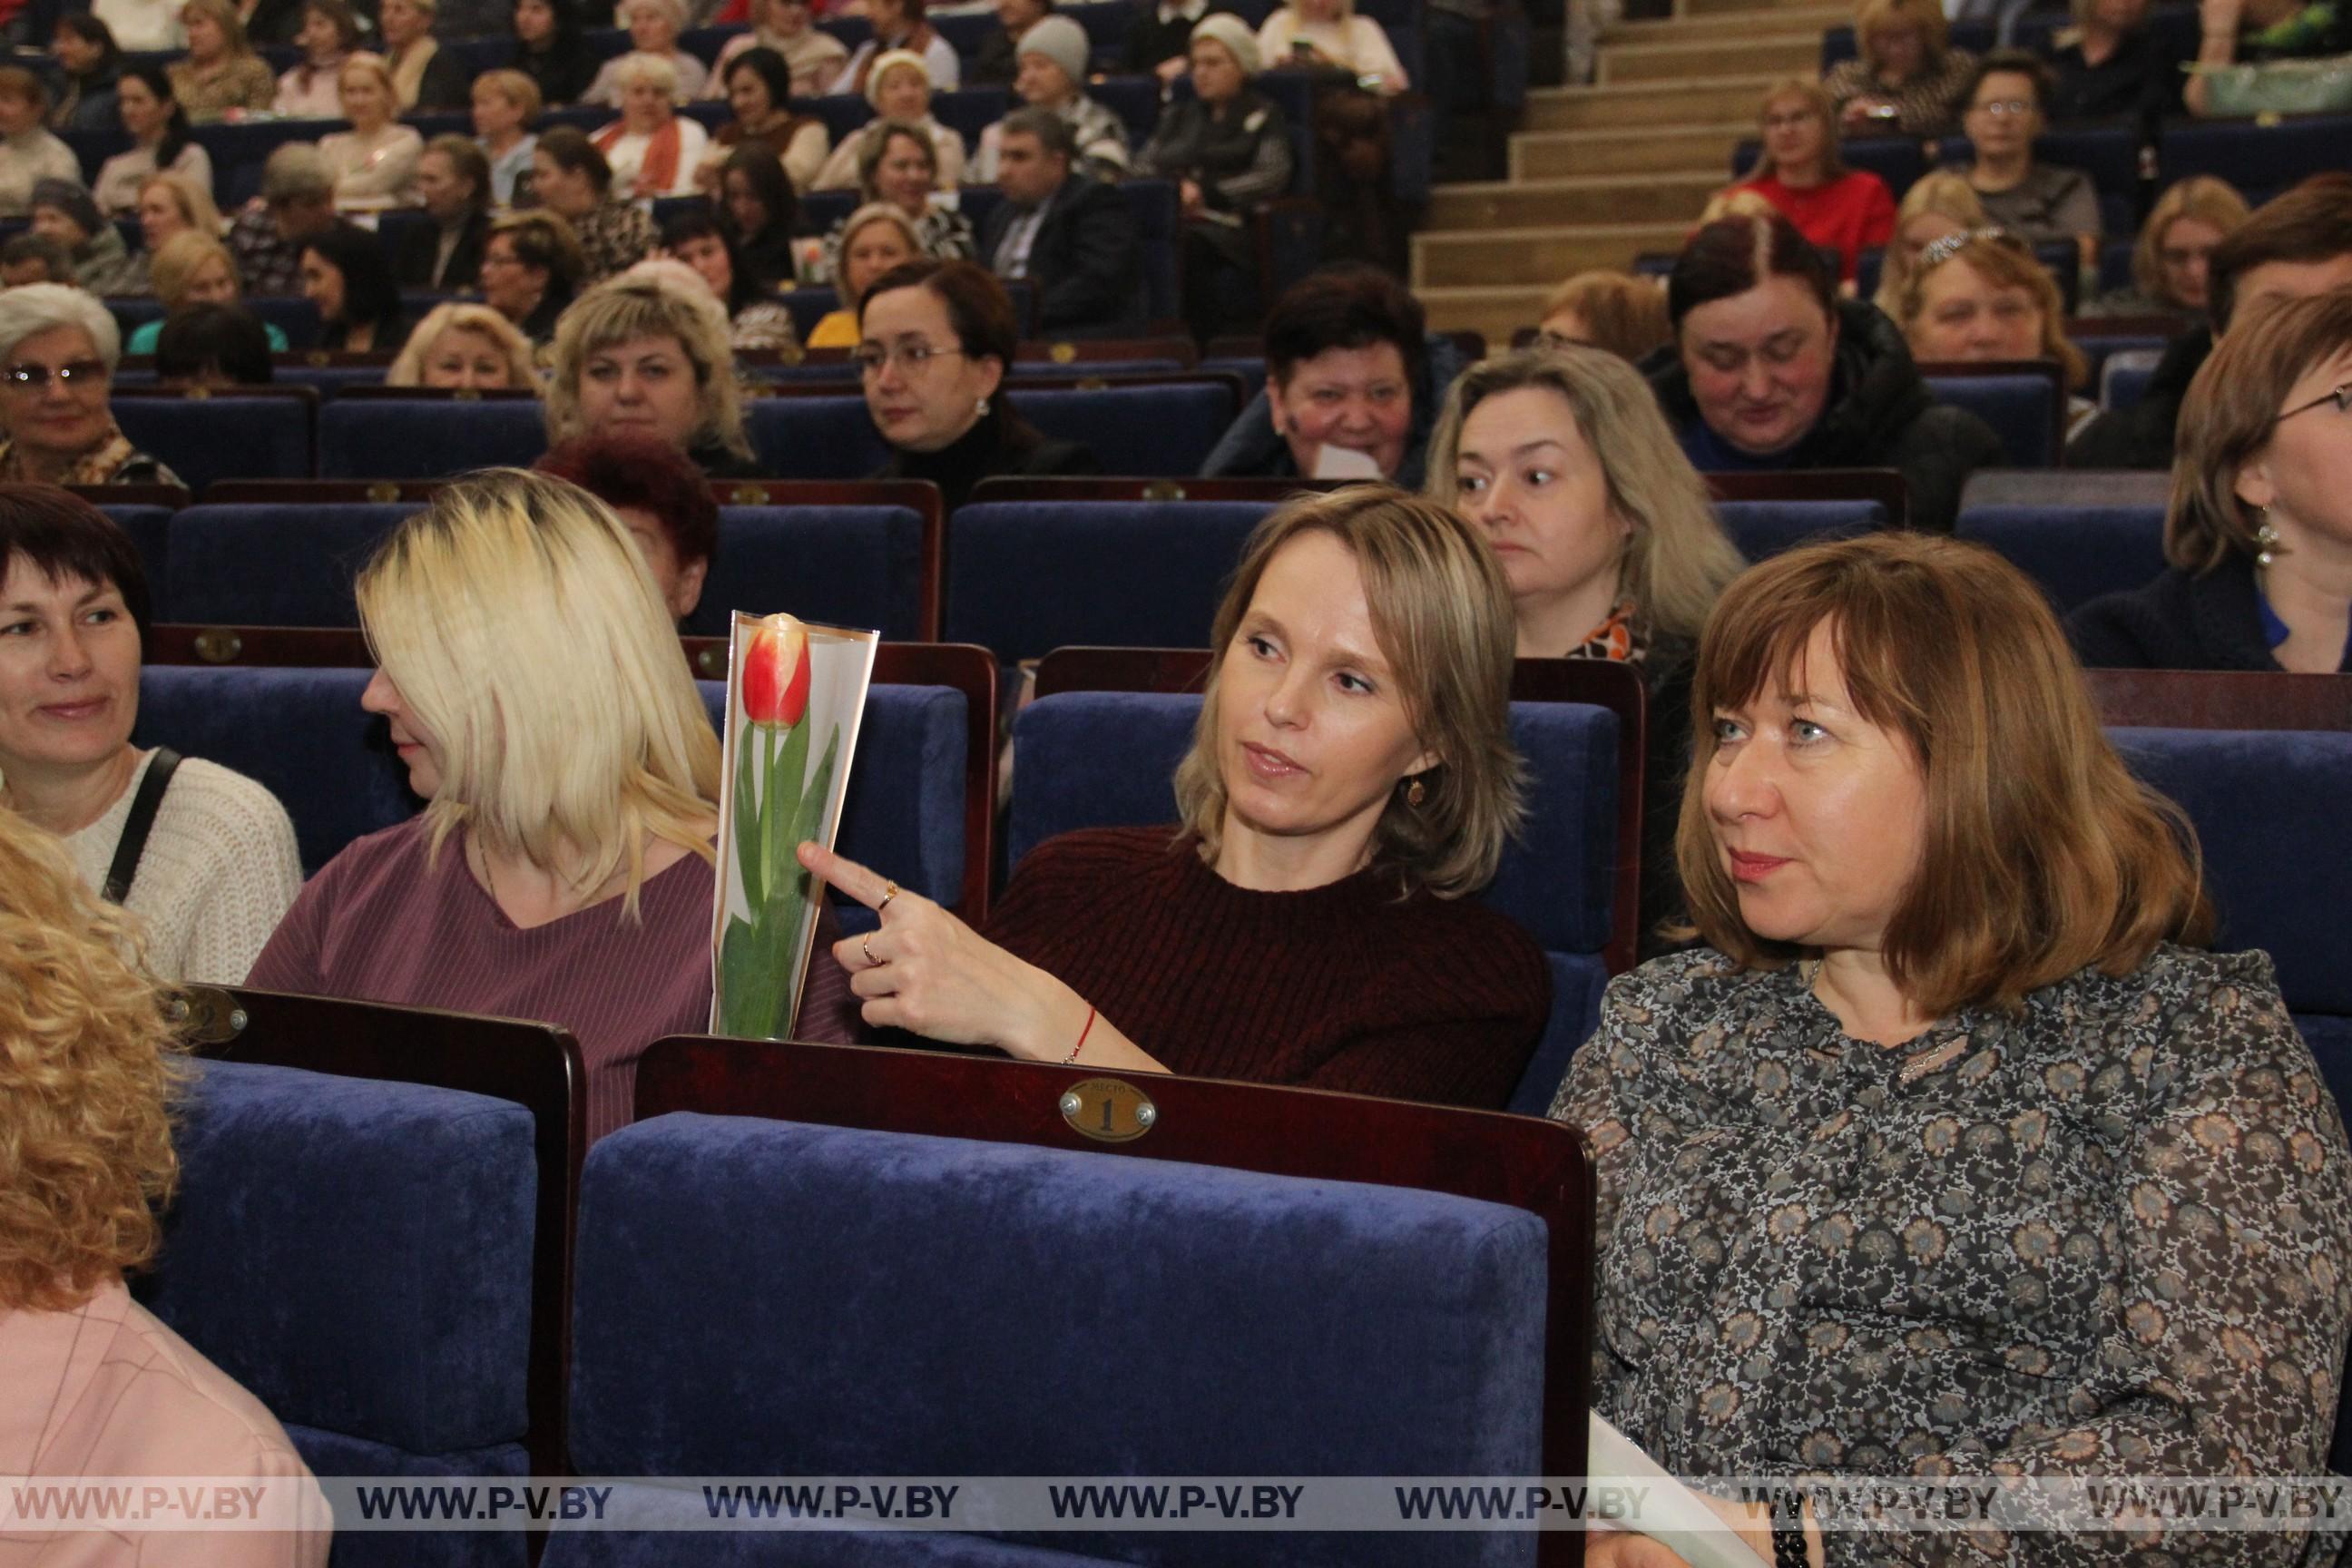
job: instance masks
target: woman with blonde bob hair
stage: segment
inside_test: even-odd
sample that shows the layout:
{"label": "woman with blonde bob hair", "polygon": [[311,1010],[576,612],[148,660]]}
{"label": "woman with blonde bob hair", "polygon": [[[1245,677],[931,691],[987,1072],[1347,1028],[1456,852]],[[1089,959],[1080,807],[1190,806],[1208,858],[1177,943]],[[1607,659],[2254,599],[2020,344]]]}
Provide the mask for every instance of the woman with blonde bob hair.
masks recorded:
{"label": "woman with blonde bob hair", "polygon": [[[2063,334],[2064,307],[2056,281],[2021,240],[2000,229],[1981,229],[1932,242],[1910,269],[1895,316],[1916,358],[1923,362],[1983,362],[2049,359],[2059,364],[2063,387],[2078,394],[2088,381],[2085,357]],[[2076,418],[2092,409],[2077,397]]]}
{"label": "woman with blonde bob hair", "polygon": [[1934,241],[1988,227],[1991,223],[1975,189],[1962,174],[1950,170],[1934,170],[1924,175],[1909,188],[1897,206],[1894,230],[1883,255],[1879,279],[1871,301],[1891,320],[1899,314],[1901,297],[1918,257]]}
{"label": "woman with blonde bob hair", "polygon": [[392,532],[356,580],[360,620],[380,665],[361,702],[383,717],[425,810],[420,817],[354,842],[309,883],[255,966],[250,984],[274,989],[551,1020],[578,1036],[589,1071],[589,1128],[594,1136],[627,1121],[635,1058],[655,1037],[707,1026],[711,992],[709,949],[719,761],[717,738],[640,551],[620,518],[578,488],[538,474],[494,469],[454,484]]}
{"label": "woman with blonde bob hair", "polygon": [[[1579,1051],[1551,1114],[1586,1131],[1599,1177],[1592,1406],[1675,1474],[2010,1475],[2004,1511],[2077,1531],[2046,1488],[2095,1475],[2314,1475],[2325,1461],[2352,1303],[2352,1152],[2311,1053],[2289,1019],[2266,954],[2199,952],[2212,928],[2191,836],[2178,811],[2136,781],[2105,738],[2086,685],[2038,587],[1989,551],[1945,538],[1897,531],[1791,551],[1759,566],[1725,593],[1701,642],[1693,692],[1700,724],[1680,823],[1681,868],[1703,949],[1654,961],[1610,984],[1598,1034]],[[1887,1525],[1850,1500],[1807,1499],[1799,1521],[1721,1505],[1766,1561],[1781,1546],[1818,1563],[1824,1531]],[[1958,1534],[1906,1546],[1921,1561],[1969,1551]],[[2055,1536],[2070,1559],[2120,1544]],[[2195,1538],[2161,1543],[2186,1561]]]}
{"label": "woman with blonde bob hair", "polygon": [[1664,289],[1659,280],[1612,269],[1594,269],[1573,275],[1557,287],[1547,300],[1538,336],[1542,343],[1555,348],[1580,344],[1604,349],[1634,364],[1672,341]]}
{"label": "woman with blonde bob hair", "polygon": [[435,307],[414,330],[385,375],[390,386],[487,390],[537,390],[532,345],[515,325],[488,305],[454,301]]}
{"label": "woman with blonde bob hair", "polygon": [[1947,14],[1935,0],[1864,0],[1854,19],[1856,58],[1839,62],[1823,75],[1822,84],[1837,108],[1839,124],[1846,134],[1921,137],[1949,132],[1976,65],[1969,50],[1950,47]]}
{"label": "woman with blonde bob hair", "polygon": [[2159,195],[2141,227],[2132,256],[2132,285],[2126,290],[2102,297],[2084,313],[2097,315],[2181,314],[2200,321],[2208,315],[2210,259],[2214,249],[2246,222],[2252,211],[2243,196],[2225,180],[2202,174],[2179,180]]}
{"label": "woman with blonde bob hair", "polygon": [[[226,1478],[291,1483],[303,1521],[283,1534],[242,1536],[234,1555],[242,1562],[323,1564],[330,1542],[327,1507],[278,1420],[255,1398],[130,1296],[123,1277],[151,1261],[162,1239],[158,1214],[179,1183],[169,1106],[186,1075],[156,984],[138,967],[138,922],[88,892],[56,841],[12,811],[0,814],[0,1385],[14,1391],[0,1410],[0,1444],[25,1473],[63,1479],[93,1473]],[[38,1526],[16,1522],[10,1536],[40,1558],[46,1544],[78,1558],[77,1536],[45,1537]],[[108,1551],[140,1556],[139,1533],[118,1527]]]}
{"label": "woman with blonde bob hair", "polygon": [[553,372],[546,395],[546,418],[551,447],[583,435],[629,434],[657,437],[688,453],[712,479],[759,477],[747,436],[725,310],[705,287],[690,289],[654,276],[624,276],[598,284],[568,308],[558,323],[553,347]]}
{"label": "woman with blonde bob hair", "polygon": [[[153,353],[167,320],[194,307],[206,304],[234,306],[241,302],[241,281],[234,255],[224,242],[213,233],[192,229],[173,235],[155,250],[150,267],[151,284],[165,312],[164,317],[140,324],[123,344],[126,354]],[[272,352],[285,352],[289,346],[283,331],[274,322],[263,324]]]}
{"label": "woman with blonde bob hair", "polygon": [[2249,303],[2190,383],[2180,414],[2165,543],[2168,570],[2143,588],[2098,598],[2076,610],[2067,625],[2085,664],[2108,667],[2321,673],[2352,670],[2352,293],[2341,289],[2307,299]]}
{"label": "woman with blonde bob hair", "polygon": [[1191,748],[1175,778],[1180,825],[1076,831],[1043,844],[1022,861],[983,937],[939,907],[811,844],[800,851],[803,867],[882,914],[878,931],[835,944],[803,1009],[802,1037],[834,1008],[856,1005],[866,1023],[1096,1070],[1166,1071],[1493,1108],[1507,1102],[1548,1016],[1549,985],[1543,959],[1523,931],[1465,896],[1490,880],[1522,814],[1522,766],[1507,728],[1513,648],[1507,590],[1490,550],[1452,512],[1385,487],[1360,486],[1286,504],[1255,531],[1214,623],[1212,668]]}
{"label": "woman with blonde bob hair", "polygon": [[1671,830],[1687,752],[1690,658],[1714,602],[1747,564],[1717,521],[1705,481],[1685,455],[1639,372],[1606,351],[1574,346],[1518,352],[1472,366],[1451,387],[1430,446],[1429,495],[1485,531],[1499,557],[1513,596],[1519,656],[1586,658],[1633,663],[1649,693],[1643,930],[1649,931],[1677,912]]}

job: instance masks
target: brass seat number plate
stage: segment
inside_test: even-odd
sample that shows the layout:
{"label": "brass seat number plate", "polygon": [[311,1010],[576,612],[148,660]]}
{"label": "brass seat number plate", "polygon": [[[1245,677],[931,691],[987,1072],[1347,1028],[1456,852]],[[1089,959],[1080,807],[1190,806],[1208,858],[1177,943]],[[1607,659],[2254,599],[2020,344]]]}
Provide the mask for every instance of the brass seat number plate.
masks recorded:
{"label": "brass seat number plate", "polygon": [[1097,1142],[1130,1142],[1149,1131],[1157,1121],[1157,1109],[1149,1097],[1129,1083],[1113,1079],[1090,1079],[1067,1088],[1061,1095],[1058,1107],[1064,1119],[1077,1133]]}

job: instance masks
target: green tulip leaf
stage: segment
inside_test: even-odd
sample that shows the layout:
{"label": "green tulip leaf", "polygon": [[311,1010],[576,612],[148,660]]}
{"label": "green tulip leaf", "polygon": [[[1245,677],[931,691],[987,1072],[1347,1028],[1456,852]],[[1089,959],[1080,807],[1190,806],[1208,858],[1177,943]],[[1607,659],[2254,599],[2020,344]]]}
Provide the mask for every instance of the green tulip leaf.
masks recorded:
{"label": "green tulip leaf", "polygon": [[760,810],[755,793],[754,737],[749,733],[738,736],[733,802],[735,849],[745,909],[756,911],[761,904],[763,894],[757,840]]}

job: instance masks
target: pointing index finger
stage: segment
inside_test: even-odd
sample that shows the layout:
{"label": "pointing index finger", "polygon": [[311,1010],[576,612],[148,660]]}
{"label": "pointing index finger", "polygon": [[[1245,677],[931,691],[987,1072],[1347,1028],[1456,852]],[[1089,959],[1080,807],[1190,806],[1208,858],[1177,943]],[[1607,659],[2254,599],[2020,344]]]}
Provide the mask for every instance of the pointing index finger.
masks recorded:
{"label": "pointing index finger", "polygon": [[831,851],[812,840],[800,846],[797,856],[802,865],[822,881],[839,889],[868,909],[879,910],[889,887],[886,879],[868,868]]}

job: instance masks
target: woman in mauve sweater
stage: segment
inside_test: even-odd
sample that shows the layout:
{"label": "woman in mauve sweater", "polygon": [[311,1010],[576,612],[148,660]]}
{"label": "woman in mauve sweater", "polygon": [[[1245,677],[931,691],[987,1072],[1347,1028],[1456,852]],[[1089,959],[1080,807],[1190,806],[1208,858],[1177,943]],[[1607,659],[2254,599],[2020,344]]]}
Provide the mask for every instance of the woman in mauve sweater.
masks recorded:
{"label": "woman in mauve sweater", "polygon": [[1382,488],[1359,487],[1292,503],[1260,525],[1217,618],[1213,668],[1193,745],[1175,780],[1181,826],[1076,831],[1043,844],[1022,863],[984,937],[937,906],[811,844],[802,863],[883,916],[878,931],[836,943],[803,1010],[803,1032],[839,997],[841,973],[866,1024],[998,1048],[1022,1059],[1298,1085],[1484,1108],[1507,1102],[1549,1010],[1549,973],[1534,942],[1510,921],[1463,897],[1490,880],[1521,807],[1521,769],[1506,722],[1515,638],[1510,596],[1496,558],[1471,527],[1435,505]]}
{"label": "woman in mauve sweater", "polygon": [[383,717],[415,793],[430,803],[421,816],[352,842],[310,881],[255,964],[247,984],[268,989],[550,1021],[576,1036],[587,1072],[587,1126],[593,1139],[629,1121],[636,1058],[653,1039],[707,1027],[719,747],[653,580],[623,521],[570,484],[543,475],[496,470],[453,485],[394,531],[357,579],[360,616],[381,665],[361,704]]}

